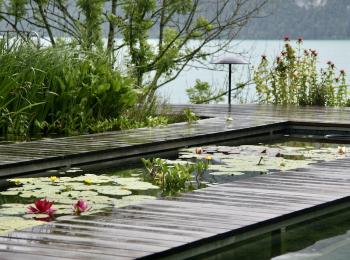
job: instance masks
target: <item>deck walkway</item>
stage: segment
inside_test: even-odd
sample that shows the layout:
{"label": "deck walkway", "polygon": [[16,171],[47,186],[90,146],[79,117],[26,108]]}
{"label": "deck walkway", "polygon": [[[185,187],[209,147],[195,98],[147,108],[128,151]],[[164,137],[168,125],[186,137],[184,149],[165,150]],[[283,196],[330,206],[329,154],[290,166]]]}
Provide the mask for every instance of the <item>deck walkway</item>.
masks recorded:
{"label": "deck walkway", "polygon": [[[210,118],[201,120],[194,124],[180,123],[170,125],[165,127],[147,128],[70,137],[50,139],[12,144],[0,144],[0,178],[12,175],[68,166],[80,166],[86,164],[116,160],[132,157],[139,157],[150,152],[162,151],[211,141],[222,141],[251,134],[256,134],[281,129],[287,121],[300,122],[308,122],[332,124],[341,124],[345,126],[350,126],[350,109],[341,110],[328,108],[298,108],[292,107],[288,108],[264,105],[240,105],[232,106],[230,113],[226,105],[197,105],[191,107],[194,112],[201,116]],[[185,107],[184,105],[175,105],[171,108],[176,112],[182,112]],[[225,121],[228,115],[232,117],[234,121]]]}
{"label": "deck walkway", "polygon": [[[192,253],[204,252],[212,248],[206,243],[213,241],[222,245],[232,243],[231,237],[248,237],[249,231],[256,235],[258,230],[262,232],[271,231],[307,214],[315,214],[330,207],[348,207],[350,203],[350,178],[349,174],[350,158],[345,158],[334,161],[313,163],[310,167],[301,169],[251,178],[211,187],[184,194],[181,198],[150,201],[134,206],[117,209],[110,215],[88,216],[75,219],[66,217],[55,222],[25,230],[13,232],[7,236],[0,237],[0,259],[121,259],[169,257],[175,259],[183,258],[182,252],[192,248]],[[243,135],[250,131],[262,131],[272,126],[281,127],[288,121],[340,124],[347,128],[350,124],[350,110],[322,109],[285,109],[269,106],[250,105],[232,107],[233,122],[225,120],[227,106],[199,106],[193,107],[197,114],[216,117],[203,120],[194,125],[178,124],[154,130],[147,129],[38,141],[29,143],[0,145],[2,167],[6,170],[6,165],[20,163],[29,165],[42,160],[58,161],[68,158],[72,159],[92,153],[101,153],[108,148],[116,156],[124,150],[130,154],[139,152],[143,148],[150,152],[158,144],[174,143],[174,147],[188,144],[191,140],[204,142],[217,137],[238,134]],[[177,106],[173,109],[182,110],[183,106]]]}

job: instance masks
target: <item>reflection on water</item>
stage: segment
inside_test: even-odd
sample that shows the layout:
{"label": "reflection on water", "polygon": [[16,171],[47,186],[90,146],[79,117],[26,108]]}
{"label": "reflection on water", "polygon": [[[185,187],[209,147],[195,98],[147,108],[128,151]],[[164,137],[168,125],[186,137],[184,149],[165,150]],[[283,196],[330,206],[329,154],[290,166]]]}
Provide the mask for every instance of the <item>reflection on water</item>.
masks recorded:
{"label": "reflection on water", "polygon": [[[349,259],[350,251],[350,209],[346,209],[341,211],[286,227],[282,232],[278,231],[273,232],[262,235],[253,239],[246,240],[231,246],[218,250],[197,258],[198,259],[212,260],[235,259],[244,259],[249,260],[254,259],[265,260],[273,258],[277,260],[288,259],[288,260],[295,259],[305,260],[314,259]],[[299,251],[300,252],[287,254],[287,253]]]}

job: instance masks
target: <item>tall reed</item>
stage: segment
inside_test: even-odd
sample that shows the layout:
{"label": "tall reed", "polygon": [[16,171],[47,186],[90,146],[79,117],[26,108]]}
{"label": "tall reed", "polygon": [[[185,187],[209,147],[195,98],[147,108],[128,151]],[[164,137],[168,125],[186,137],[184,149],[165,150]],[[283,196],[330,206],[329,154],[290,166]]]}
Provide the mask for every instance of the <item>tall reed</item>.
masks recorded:
{"label": "tall reed", "polygon": [[132,80],[124,76],[110,64],[108,56],[103,53],[83,51],[76,47],[65,45],[38,49],[29,43],[21,42],[9,46],[1,39],[0,44],[0,63],[2,67],[0,71],[0,128],[1,134],[29,135],[39,131],[48,132],[57,132],[69,134],[87,131],[94,122],[112,119],[120,116],[126,110],[134,105],[136,101],[136,95],[132,88]]}

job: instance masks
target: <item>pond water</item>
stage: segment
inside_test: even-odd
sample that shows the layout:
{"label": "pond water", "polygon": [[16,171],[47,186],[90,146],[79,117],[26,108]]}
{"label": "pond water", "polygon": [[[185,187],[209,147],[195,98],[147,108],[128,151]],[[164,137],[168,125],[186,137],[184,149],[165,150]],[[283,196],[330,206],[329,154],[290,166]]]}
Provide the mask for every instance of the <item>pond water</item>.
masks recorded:
{"label": "pond water", "polygon": [[[42,224],[42,220],[48,221],[53,220],[53,216],[48,219],[47,213],[43,212],[39,214],[30,214],[29,205],[33,206],[34,200],[45,199],[53,203],[52,207],[55,211],[55,218],[74,214],[73,206],[79,199],[83,199],[88,205],[88,210],[80,214],[87,215],[100,213],[107,214],[116,208],[135,204],[147,200],[155,199],[170,194],[175,195],[177,191],[185,192],[190,190],[251,177],[274,172],[285,172],[291,169],[308,167],[311,162],[333,160],[347,156],[347,151],[350,147],[336,144],[320,143],[310,143],[290,141],[278,143],[233,146],[225,145],[216,145],[204,146],[199,149],[194,147],[179,150],[178,159],[172,160],[162,159],[167,168],[183,170],[187,167],[196,166],[190,174],[190,179],[186,179],[184,187],[176,186],[175,192],[170,192],[162,186],[162,180],[145,178],[159,168],[148,169],[144,167],[138,167],[101,172],[84,172],[78,168],[72,168],[66,171],[52,170],[47,172],[48,177],[16,178],[7,181],[8,186],[0,192],[0,234],[5,234],[14,230]],[[207,163],[208,169],[198,168],[199,163]]]}
{"label": "pond water", "polygon": [[330,214],[300,223],[286,227],[282,237],[276,232],[267,233],[257,237],[237,243],[236,245],[221,249],[199,257],[198,259],[210,260],[233,259],[247,260],[254,259],[265,260],[269,259],[280,260],[303,260],[320,259],[324,260],[328,259],[345,260],[349,259],[350,247],[350,221],[350,209],[346,209],[341,211]]}

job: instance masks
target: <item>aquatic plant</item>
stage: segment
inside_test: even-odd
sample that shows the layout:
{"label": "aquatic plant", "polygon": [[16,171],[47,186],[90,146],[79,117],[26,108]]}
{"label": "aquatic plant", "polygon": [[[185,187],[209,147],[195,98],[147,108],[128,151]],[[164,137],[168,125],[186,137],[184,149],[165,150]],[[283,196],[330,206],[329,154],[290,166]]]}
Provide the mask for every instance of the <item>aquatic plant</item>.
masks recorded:
{"label": "aquatic plant", "polygon": [[[6,233],[12,230],[38,225],[38,221],[51,221],[55,217],[60,217],[65,215],[80,214],[88,215],[95,214],[99,212],[109,212],[115,207],[119,207],[136,204],[142,201],[156,198],[159,187],[147,182],[142,181],[138,172],[133,169],[125,171],[118,172],[118,179],[114,174],[106,175],[85,174],[73,177],[66,176],[62,175],[53,182],[50,177],[22,178],[17,178],[9,180],[10,187],[6,190],[0,192],[0,233]],[[82,173],[81,169],[74,169],[66,170],[67,173]],[[91,181],[91,185],[85,185],[83,181],[87,179]],[[27,206],[35,199],[34,205]],[[54,206],[48,207],[55,201]],[[2,223],[3,219],[7,223]],[[50,215],[47,213],[55,213]]]}
{"label": "aquatic plant", "polygon": [[45,199],[34,200],[34,206],[30,205],[29,207],[28,205],[28,213],[33,214],[47,214],[50,216],[48,217],[53,217],[54,213],[57,210],[53,208],[52,207],[54,203],[52,200],[51,202],[45,198]]}
{"label": "aquatic plant", "polygon": [[349,101],[348,84],[346,80],[345,70],[338,71],[334,63],[330,61],[327,62],[327,67],[318,69],[318,54],[316,50],[310,49],[302,49],[303,38],[299,38],[296,42],[296,47],[291,44],[289,37],[284,38],[285,43],[280,55],[271,61],[264,55],[262,55],[261,61],[255,70],[253,79],[255,84],[259,102],[285,105],[289,104],[305,106],[305,105],[326,106],[336,106],[340,107],[350,105]]}
{"label": "aquatic plant", "polygon": [[56,182],[59,178],[56,176],[50,176],[50,180],[53,182]]}
{"label": "aquatic plant", "polygon": [[[292,169],[307,167],[311,163],[322,160],[327,161],[348,156],[345,152],[347,148],[344,146],[328,146],[317,148],[311,145],[304,147],[292,147],[280,144],[271,147],[265,146],[244,145],[235,147],[223,146],[208,146],[202,147],[204,153],[200,154],[196,154],[193,148],[188,148],[180,150],[180,159],[195,162],[201,160],[210,163],[206,172],[209,174],[203,175],[203,181],[212,183],[232,181],[238,178],[253,176],[263,174],[267,174],[273,172],[283,172]],[[298,143],[293,143],[290,145],[302,145]],[[208,161],[206,157],[212,159]]]}
{"label": "aquatic plant", "polygon": [[80,199],[75,203],[73,205],[73,211],[75,215],[80,215],[82,213],[90,210],[90,207],[89,207],[87,202],[85,200],[81,199]]}
{"label": "aquatic plant", "polygon": [[197,121],[199,118],[191,109],[187,108],[183,110],[184,114],[185,117],[187,122],[190,124],[191,124]]}
{"label": "aquatic plant", "polygon": [[201,147],[196,147],[195,149],[195,153],[198,154],[202,154],[203,150]]}
{"label": "aquatic plant", "polygon": [[210,156],[210,160],[206,158],[204,161],[200,160],[199,160],[194,164],[193,164],[195,171],[196,174],[195,177],[197,184],[198,187],[200,187],[201,183],[202,182],[204,173],[208,170],[209,166],[209,163],[212,158]]}
{"label": "aquatic plant", "polygon": [[142,158],[142,161],[147,171],[144,178],[161,187],[163,195],[170,195],[193,188],[191,180],[195,178],[198,187],[200,186],[203,174],[208,168],[208,161],[199,160],[195,162],[187,162],[183,163],[179,162],[172,162],[159,158],[146,159]]}
{"label": "aquatic plant", "polygon": [[346,149],[345,146],[338,146],[338,154],[343,155],[346,153]]}
{"label": "aquatic plant", "polygon": [[93,180],[89,178],[85,178],[87,179],[84,179],[84,184],[89,185],[93,184]]}

